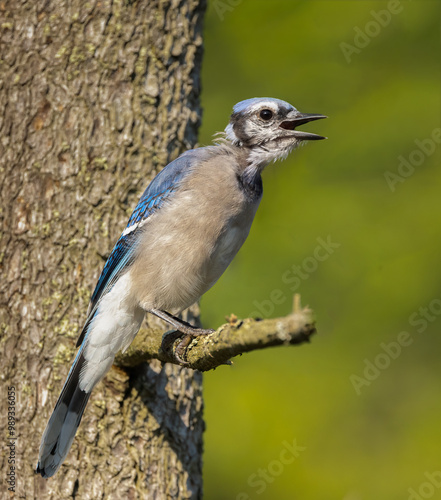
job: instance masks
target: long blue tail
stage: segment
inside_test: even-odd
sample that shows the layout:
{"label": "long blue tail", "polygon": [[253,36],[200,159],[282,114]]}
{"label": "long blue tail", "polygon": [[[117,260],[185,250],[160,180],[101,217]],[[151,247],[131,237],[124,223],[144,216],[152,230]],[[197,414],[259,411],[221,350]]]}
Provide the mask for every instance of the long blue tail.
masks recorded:
{"label": "long blue tail", "polygon": [[54,410],[45,429],[42,439],[39,452],[39,459],[36,471],[46,478],[54,475],[65,459],[71,446],[91,392],[85,392],[79,388],[79,381],[81,370],[85,362],[81,349],[78,354],[68,376]]}

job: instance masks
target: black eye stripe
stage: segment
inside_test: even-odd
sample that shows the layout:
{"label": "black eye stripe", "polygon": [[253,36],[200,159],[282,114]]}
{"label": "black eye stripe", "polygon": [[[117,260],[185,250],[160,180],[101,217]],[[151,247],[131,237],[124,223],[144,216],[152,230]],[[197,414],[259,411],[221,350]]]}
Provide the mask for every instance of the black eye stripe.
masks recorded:
{"label": "black eye stripe", "polygon": [[273,116],[273,112],[269,109],[262,109],[259,114],[260,118],[267,121],[270,120]]}

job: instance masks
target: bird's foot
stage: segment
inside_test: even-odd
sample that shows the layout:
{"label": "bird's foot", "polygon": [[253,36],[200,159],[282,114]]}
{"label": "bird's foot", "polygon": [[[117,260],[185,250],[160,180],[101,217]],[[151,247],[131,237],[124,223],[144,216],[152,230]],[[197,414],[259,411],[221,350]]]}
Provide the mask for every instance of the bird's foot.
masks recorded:
{"label": "bird's foot", "polygon": [[[182,356],[184,355],[188,346],[193,338],[196,337],[213,333],[216,330],[199,328],[193,326],[189,323],[165,311],[157,309],[150,309],[147,311],[162,319],[174,327],[176,331],[170,333],[165,336],[162,343],[162,349],[166,351],[172,350],[174,358],[183,366],[189,366],[188,362],[184,360]],[[172,347],[175,341],[180,338],[182,339],[174,350]]]}
{"label": "bird's foot", "polygon": [[[180,331],[174,331],[164,336],[162,344],[162,349],[166,351],[171,351],[175,360],[182,366],[188,366],[189,362],[184,359],[185,357],[186,351],[193,338],[203,335],[207,335],[216,331],[212,329],[208,329],[196,328],[189,325],[185,329],[186,331],[178,330]],[[173,350],[173,345],[177,339],[181,339],[177,346]]]}

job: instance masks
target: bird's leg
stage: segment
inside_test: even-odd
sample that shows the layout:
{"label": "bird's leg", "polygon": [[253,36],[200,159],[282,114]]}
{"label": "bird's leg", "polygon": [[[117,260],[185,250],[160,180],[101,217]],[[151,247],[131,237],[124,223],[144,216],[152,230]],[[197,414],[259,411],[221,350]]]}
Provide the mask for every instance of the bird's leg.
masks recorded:
{"label": "bird's leg", "polygon": [[216,330],[210,329],[197,328],[165,311],[157,309],[150,309],[146,312],[150,312],[171,325],[177,330],[182,333],[190,335],[194,337],[211,333],[212,333]]}
{"label": "bird's leg", "polygon": [[197,328],[186,322],[165,311],[157,309],[150,309],[146,312],[150,312],[168,323],[175,328],[178,332],[172,332],[165,337],[163,343],[165,350],[176,340],[180,337],[179,333],[184,334],[184,335],[173,353],[175,357],[182,365],[188,365],[188,363],[181,358],[193,338],[202,335],[206,335],[214,332],[216,330],[210,329]]}

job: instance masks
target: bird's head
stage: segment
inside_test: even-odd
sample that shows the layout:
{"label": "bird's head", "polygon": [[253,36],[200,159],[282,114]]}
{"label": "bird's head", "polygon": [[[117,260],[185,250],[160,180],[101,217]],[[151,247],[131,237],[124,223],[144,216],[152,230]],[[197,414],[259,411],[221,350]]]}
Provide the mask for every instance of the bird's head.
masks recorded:
{"label": "bird's head", "polygon": [[283,159],[304,140],[320,140],[326,138],[312,133],[296,130],[297,127],[310,121],[326,118],[326,116],[319,114],[309,114],[301,113],[289,103],[275,98],[252,98],[240,102],[234,106],[230,121],[225,130],[225,138],[236,145],[250,150],[249,157],[251,162],[262,168],[269,163],[278,159]]}

